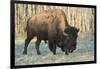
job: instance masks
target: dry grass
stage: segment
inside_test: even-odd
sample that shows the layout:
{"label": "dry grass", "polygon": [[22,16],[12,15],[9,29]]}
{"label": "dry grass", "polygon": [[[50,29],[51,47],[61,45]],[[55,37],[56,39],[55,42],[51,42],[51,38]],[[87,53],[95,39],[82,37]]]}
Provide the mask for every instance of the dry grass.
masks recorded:
{"label": "dry grass", "polygon": [[70,55],[65,55],[64,52],[61,51],[60,48],[57,48],[57,55],[54,55],[49,51],[48,44],[46,44],[43,42],[41,42],[40,47],[41,55],[37,55],[36,52],[35,46],[35,42],[34,40],[32,41],[31,42],[28,47],[28,53],[27,55],[23,55],[22,53],[24,48],[24,40],[18,39],[16,40],[15,41],[15,64],[18,65],[24,65],[37,64],[41,64],[56,63],[62,63],[66,62],[67,63],[74,62],[89,61],[93,61],[94,59],[94,41],[89,39],[78,39],[77,49],[72,53],[68,54]]}

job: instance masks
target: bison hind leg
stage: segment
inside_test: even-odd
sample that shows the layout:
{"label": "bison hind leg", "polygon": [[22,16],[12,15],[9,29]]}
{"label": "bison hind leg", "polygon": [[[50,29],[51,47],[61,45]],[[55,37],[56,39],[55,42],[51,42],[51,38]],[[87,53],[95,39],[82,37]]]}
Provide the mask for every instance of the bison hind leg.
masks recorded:
{"label": "bison hind leg", "polygon": [[27,38],[25,40],[25,44],[23,54],[27,54],[27,48],[31,40],[33,39],[34,35],[29,35],[31,34],[27,33]]}
{"label": "bison hind leg", "polygon": [[32,38],[26,38],[25,43],[23,54],[27,54],[27,48]]}

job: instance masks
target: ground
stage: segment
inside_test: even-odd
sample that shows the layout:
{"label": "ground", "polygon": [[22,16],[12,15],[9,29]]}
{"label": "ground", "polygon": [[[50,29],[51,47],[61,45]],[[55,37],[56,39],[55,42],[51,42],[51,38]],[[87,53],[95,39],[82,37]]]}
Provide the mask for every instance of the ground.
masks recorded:
{"label": "ground", "polygon": [[33,40],[31,41],[28,47],[28,53],[27,55],[23,55],[22,53],[24,49],[24,39],[19,39],[15,40],[15,65],[29,65],[38,64],[42,64],[57,63],[65,63],[76,62],[89,61],[93,61],[94,59],[94,40],[92,39],[82,39],[78,38],[77,43],[77,48],[74,52],[69,54],[70,55],[65,55],[64,52],[62,52],[60,48],[57,48],[57,54],[55,55],[52,54],[52,51],[51,53],[48,47],[48,44],[46,44],[43,42],[41,42],[40,47],[41,55],[37,55],[35,47],[35,41]]}

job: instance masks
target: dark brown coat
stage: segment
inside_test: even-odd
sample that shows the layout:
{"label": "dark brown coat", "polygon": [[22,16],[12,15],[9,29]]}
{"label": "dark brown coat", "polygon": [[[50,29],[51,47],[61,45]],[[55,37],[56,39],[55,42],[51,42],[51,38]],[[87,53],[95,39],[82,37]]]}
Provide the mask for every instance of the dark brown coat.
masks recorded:
{"label": "dark brown coat", "polygon": [[[25,31],[27,32],[27,37],[25,41],[25,43],[24,52],[22,53],[26,54],[27,52],[27,47],[29,43],[35,35],[37,38],[36,44],[37,54],[40,54],[39,47],[41,40],[47,41],[48,39],[49,49],[54,53],[52,54],[56,54],[56,45],[60,46],[59,45],[60,42],[62,44],[60,45],[62,49],[66,52],[67,52],[65,48],[68,44],[67,41],[65,44],[64,42],[69,40],[68,39],[67,33],[63,32],[66,31],[64,30],[70,27],[68,24],[67,19],[64,12],[62,10],[56,9],[54,10],[48,11],[35,15],[34,15],[30,18],[28,19]],[[67,44],[65,47],[65,45],[67,42]]]}

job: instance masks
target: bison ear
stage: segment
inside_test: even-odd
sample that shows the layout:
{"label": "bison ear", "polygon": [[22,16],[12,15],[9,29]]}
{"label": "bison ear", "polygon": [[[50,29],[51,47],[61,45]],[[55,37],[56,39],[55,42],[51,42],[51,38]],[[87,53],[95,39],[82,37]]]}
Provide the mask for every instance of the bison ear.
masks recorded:
{"label": "bison ear", "polygon": [[80,29],[78,27],[77,31],[78,33]]}

